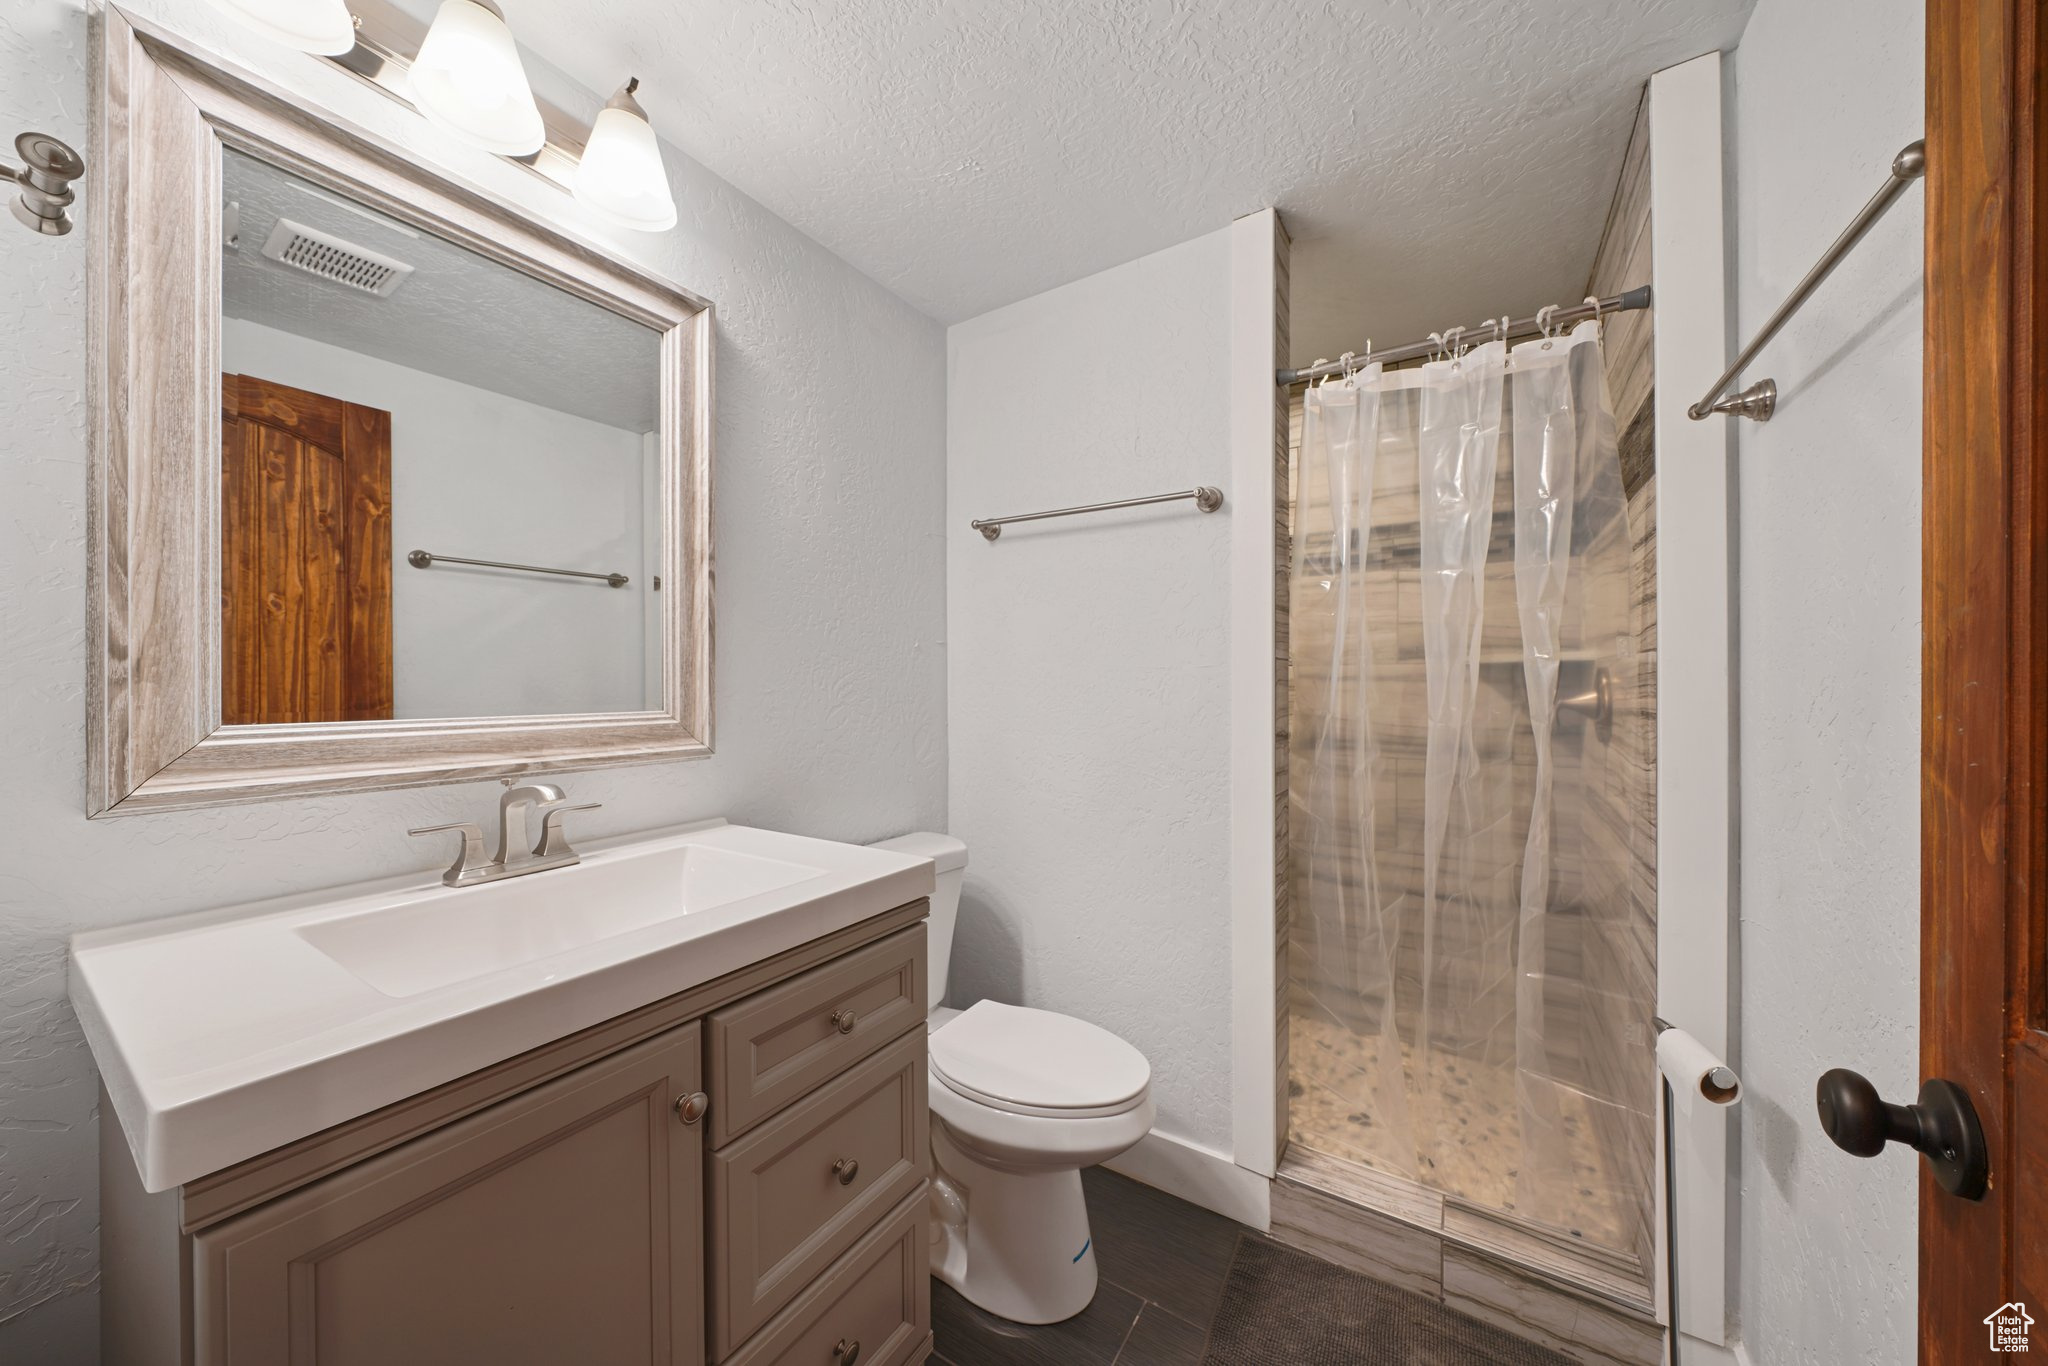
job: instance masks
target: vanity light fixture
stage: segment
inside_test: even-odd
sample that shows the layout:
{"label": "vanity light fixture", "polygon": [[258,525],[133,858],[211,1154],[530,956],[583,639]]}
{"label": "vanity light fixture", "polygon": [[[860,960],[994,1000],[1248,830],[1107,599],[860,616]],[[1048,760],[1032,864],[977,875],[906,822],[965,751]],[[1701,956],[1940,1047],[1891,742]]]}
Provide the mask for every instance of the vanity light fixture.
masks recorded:
{"label": "vanity light fixture", "polygon": [[426,30],[397,0],[210,0],[216,7],[271,37],[320,55],[390,98],[406,104],[462,141],[505,157],[569,193],[607,222],[652,233],[671,229],[678,220],[656,133],[635,95],[639,78],[628,79],[599,113],[583,147],[576,146],[572,118],[537,101],[498,0],[443,0]]}
{"label": "vanity light fixture", "polygon": [[344,0],[210,0],[215,8],[279,43],[313,55],[336,56],[347,53],[355,44],[355,22]]}
{"label": "vanity light fixture", "polygon": [[510,157],[527,157],[540,151],[546,140],[546,130],[511,33],[495,0],[443,0],[409,72],[413,103],[427,118],[470,144]]}
{"label": "vanity light fixture", "polygon": [[27,132],[15,138],[15,147],[25,164],[17,167],[0,159],[0,179],[18,184],[21,192],[9,206],[14,217],[31,231],[50,236],[69,234],[74,224],[67,210],[76,198],[69,185],[84,175],[86,166],[78,153],[67,144],[46,134]]}
{"label": "vanity light fixture", "polygon": [[653,232],[665,231],[675,226],[678,217],[656,136],[645,112],[634,97],[640,81],[634,76],[614,94],[597,117],[575,173],[573,187],[577,200],[603,217],[622,226]]}

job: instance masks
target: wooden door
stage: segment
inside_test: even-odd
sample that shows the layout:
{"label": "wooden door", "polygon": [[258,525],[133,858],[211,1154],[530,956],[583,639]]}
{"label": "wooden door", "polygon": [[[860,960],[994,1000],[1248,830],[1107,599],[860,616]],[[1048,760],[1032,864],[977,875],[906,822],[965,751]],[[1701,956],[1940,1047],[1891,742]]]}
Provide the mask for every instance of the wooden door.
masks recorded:
{"label": "wooden door", "polygon": [[392,716],[390,476],[391,422],[389,413],[245,375],[223,375],[222,472],[222,720],[227,725],[386,719]]}
{"label": "wooden door", "polygon": [[1928,0],[1927,251],[1924,490],[1922,1077],[1949,1077],[1967,1091],[1983,1127],[1991,1164],[1985,1199],[1962,1201],[1938,1187],[1924,1165],[1920,1189],[1920,1360],[1930,1363],[1993,1361],[1990,1318],[2001,1310],[2018,1332],[2037,1316],[2034,1351],[2048,1350],[2048,941],[2041,907],[2048,868],[2048,450],[2048,404],[2048,255],[2045,245],[2041,0]]}
{"label": "wooden door", "polygon": [[197,1366],[700,1366],[704,1359],[703,1123],[682,1120],[676,1101],[701,1086],[700,1027],[694,1022],[661,1034],[196,1235],[192,1254]]}

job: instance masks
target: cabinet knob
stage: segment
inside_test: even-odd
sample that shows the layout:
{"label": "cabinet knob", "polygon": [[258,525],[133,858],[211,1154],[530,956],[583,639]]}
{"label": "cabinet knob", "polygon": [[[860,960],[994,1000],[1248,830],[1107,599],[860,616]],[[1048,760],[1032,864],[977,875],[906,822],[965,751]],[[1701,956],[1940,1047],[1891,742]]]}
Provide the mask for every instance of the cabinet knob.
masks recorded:
{"label": "cabinet knob", "polygon": [[841,1339],[835,1345],[833,1350],[836,1366],[855,1366],[860,1357],[861,1345],[858,1339]]}
{"label": "cabinet knob", "polygon": [[832,1170],[840,1185],[845,1186],[850,1185],[857,1179],[860,1165],[856,1159],[842,1157],[833,1164]]}
{"label": "cabinet knob", "polygon": [[687,1125],[696,1123],[703,1118],[709,1107],[709,1096],[701,1091],[684,1094],[677,1097],[674,1103],[674,1109],[681,1122]]}
{"label": "cabinet knob", "polygon": [[[858,1020],[852,1009],[842,1009],[831,1015],[831,1022],[838,1032],[842,1034],[850,1034],[854,1029]],[[859,1346],[856,1342],[855,1346],[856,1352]]]}

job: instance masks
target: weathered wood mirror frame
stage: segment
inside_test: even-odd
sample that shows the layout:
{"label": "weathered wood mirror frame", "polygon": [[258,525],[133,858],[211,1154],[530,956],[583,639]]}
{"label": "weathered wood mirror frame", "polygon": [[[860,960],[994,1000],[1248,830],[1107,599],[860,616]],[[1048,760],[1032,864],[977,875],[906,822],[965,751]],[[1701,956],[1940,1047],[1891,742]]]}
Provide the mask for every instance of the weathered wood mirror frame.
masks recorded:
{"label": "weathered wood mirror frame", "polygon": [[[88,815],[102,816],[700,756],[711,752],[712,639],[710,517],[711,304],[536,221],[518,208],[424,167],[397,146],[312,108],[252,74],[231,68],[165,32],[110,7],[95,13],[88,366],[92,437],[88,498]],[[664,707],[640,712],[222,727],[219,520],[221,444],[219,357],[223,148],[236,148],[656,329],[661,335],[661,606]]]}

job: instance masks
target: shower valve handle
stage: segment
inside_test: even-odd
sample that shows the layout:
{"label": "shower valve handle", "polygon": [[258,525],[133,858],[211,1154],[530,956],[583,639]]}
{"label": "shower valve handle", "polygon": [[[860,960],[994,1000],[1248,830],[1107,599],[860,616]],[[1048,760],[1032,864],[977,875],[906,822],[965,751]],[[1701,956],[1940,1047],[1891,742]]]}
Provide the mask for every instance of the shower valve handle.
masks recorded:
{"label": "shower valve handle", "polygon": [[1821,1127],[1837,1146],[1858,1157],[1876,1157],[1891,1141],[1908,1145],[1928,1158],[1937,1183],[1949,1193],[1970,1200],[1982,1200],[1988,1186],[1989,1156],[1982,1129],[1967,1093],[1957,1083],[1937,1078],[1924,1083],[1915,1104],[1908,1106],[1885,1102],[1870,1081],[1849,1069],[1834,1068],[1823,1074],[1815,1091]]}

